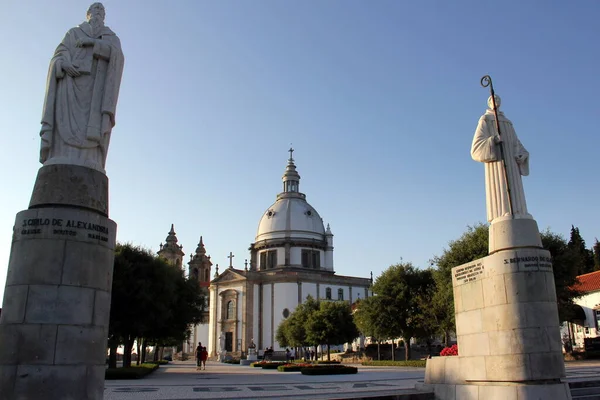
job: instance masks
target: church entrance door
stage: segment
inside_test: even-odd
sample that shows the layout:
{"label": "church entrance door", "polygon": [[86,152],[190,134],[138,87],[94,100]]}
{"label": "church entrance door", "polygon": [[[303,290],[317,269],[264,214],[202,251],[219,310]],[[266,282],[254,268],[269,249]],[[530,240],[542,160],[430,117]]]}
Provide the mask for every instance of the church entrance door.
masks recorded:
{"label": "church entrance door", "polygon": [[232,352],[233,350],[233,346],[232,348],[233,342],[233,333],[231,332],[225,332],[225,350],[229,352]]}

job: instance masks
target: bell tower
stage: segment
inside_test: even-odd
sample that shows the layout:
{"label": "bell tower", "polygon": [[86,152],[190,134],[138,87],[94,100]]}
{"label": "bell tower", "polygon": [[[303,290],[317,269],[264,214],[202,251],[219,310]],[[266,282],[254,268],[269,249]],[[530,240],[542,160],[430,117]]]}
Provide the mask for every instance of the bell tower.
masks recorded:
{"label": "bell tower", "polygon": [[163,246],[162,242],[160,245],[160,249],[157,253],[160,257],[164,259],[170,264],[178,268],[182,269],[183,261],[183,257],[185,254],[182,250],[182,246],[177,244],[178,242],[174,228],[173,223]]}
{"label": "bell tower", "polygon": [[190,256],[190,261],[188,262],[189,268],[189,278],[199,282],[200,286],[207,288],[210,286],[211,276],[211,269],[212,263],[209,256],[206,255],[206,250],[204,245],[202,236],[201,235],[195,254]]}

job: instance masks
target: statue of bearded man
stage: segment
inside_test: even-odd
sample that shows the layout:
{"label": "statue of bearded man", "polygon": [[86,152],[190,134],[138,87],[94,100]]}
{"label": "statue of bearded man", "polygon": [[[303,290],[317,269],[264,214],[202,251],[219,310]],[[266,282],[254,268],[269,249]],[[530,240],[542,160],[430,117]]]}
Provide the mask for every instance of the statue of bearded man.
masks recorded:
{"label": "statue of bearded man", "polygon": [[68,31],[62,41],[58,46],[50,63],[42,118],[40,160],[43,165],[62,164],[74,164],[95,169],[103,173],[112,129],[115,124],[115,113],[124,62],[120,41],[114,32],[104,25],[105,9],[101,3],[93,3],[87,11],[87,21]]}
{"label": "statue of bearded man", "polygon": [[[488,109],[480,119],[472,142],[471,155],[474,160],[485,163],[485,177],[487,208],[487,220],[491,223],[509,219],[532,219],[533,217],[528,213],[521,176],[527,176],[529,172],[529,153],[523,146],[517,136],[511,121],[499,110],[500,104],[500,99],[496,94],[495,98],[501,134],[499,137],[496,129],[492,98],[488,98]],[[504,144],[504,167],[500,149]],[[510,186],[511,197],[510,202],[507,187],[507,179]]]}

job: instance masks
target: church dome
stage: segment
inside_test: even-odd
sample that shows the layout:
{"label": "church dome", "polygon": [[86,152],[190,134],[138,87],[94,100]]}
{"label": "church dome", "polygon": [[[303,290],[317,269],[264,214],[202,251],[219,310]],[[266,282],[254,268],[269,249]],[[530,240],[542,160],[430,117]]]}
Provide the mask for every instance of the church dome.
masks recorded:
{"label": "church dome", "polygon": [[256,242],[273,239],[292,238],[324,241],[325,229],[322,219],[318,213],[306,200],[306,196],[299,192],[299,183],[300,177],[296,169],[292,155],[293,149],[290,149],[290,157],[283,178],[283,187],[284,191],[277,196],[277,201],[267,209],[260,220],[256,237]]}

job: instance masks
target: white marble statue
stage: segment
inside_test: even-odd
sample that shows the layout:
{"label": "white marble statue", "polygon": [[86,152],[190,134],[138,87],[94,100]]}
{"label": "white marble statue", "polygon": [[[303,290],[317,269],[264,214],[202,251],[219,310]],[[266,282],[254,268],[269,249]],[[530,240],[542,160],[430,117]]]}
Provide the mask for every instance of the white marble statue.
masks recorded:
{"label": "white marble statue", "polygon": [[115,113],[124,62],[124,58],[119,39],[114,32],[104,25],[105,9],[101,3],[94,3],[88,8],[86,21],[68,31],[62,41],[58,46],[50,63],[42,118],[40,160],[43,165],[58,164],[72,164],[85,166],[104,172],[111,131],[115,123]]}
{"label": "white marble statue", "polygon": [[221,352],[224,351],[225,351],[225,335],[222,331],[219,337],[219,347]]}
{"label": "white marble statue", "polygon": [[[507,175],[510,185],[512,204],[512,211],[514,218],[532,218],[527,209],[521,176],[527,176],[529,172],[529,154],[518,139],[511,121],[505,117],[504,113],[499,110],[500,104],[500,98],[496,95],[496,105],[498,109],[498,114],[501,136],[498,137],[491,95],[488,100],[488,109],[480,119],[472,142],[471,155],[474,160],[485,163],[485,176],[487,211],[487,218],[490,223],[497,221],[511,218],[506,179]],[[504,155],[506,166],[506,176],[501,158],[500,147],[504,142]]]}

